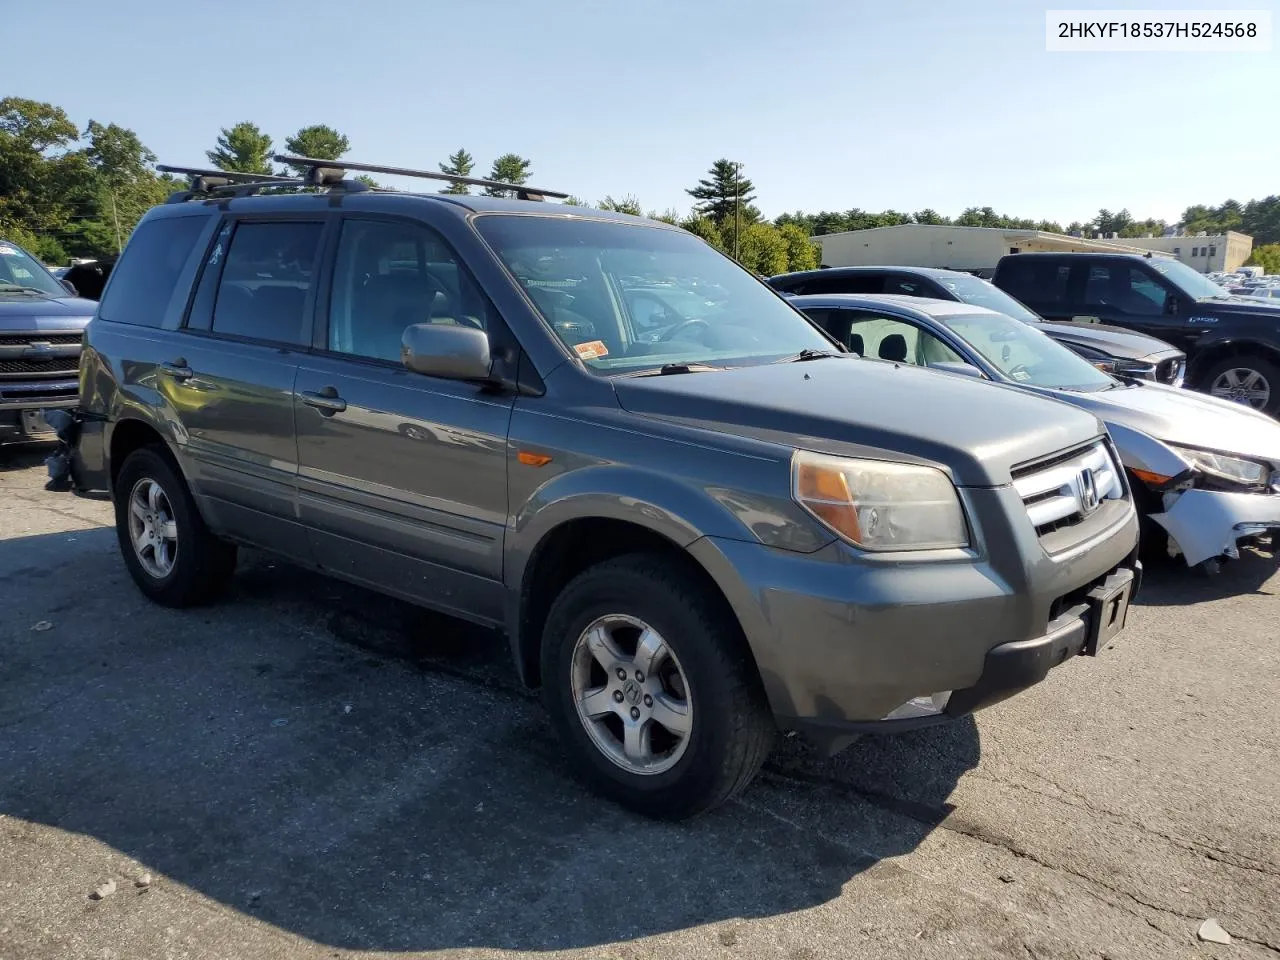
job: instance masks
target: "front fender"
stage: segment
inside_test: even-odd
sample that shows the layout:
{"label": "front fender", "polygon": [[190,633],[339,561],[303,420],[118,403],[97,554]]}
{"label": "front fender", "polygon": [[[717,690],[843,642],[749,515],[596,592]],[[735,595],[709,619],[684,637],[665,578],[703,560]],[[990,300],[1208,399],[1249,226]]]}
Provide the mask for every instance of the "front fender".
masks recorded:
{"label": "front fender", "polygon": [[1120,454],[1123,465],[1129,470],[1140,470],[1168,477],[1178,476],[1191,468],[1191,464],[1166,444],[1146,433],[1113,421],[1107,421],[1106,426]]}

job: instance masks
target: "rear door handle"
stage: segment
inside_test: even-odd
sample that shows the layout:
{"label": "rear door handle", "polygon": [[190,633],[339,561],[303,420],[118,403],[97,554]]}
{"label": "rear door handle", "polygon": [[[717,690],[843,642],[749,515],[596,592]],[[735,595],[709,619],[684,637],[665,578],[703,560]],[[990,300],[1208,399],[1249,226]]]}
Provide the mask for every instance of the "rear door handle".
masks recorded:
{"label": "rear door handle", "polygon": [[194,376],[194,372],[191,367],[187,365],[185,358],[180,358],[160,364],[161,372],[173,379],[179,381],[189,380]]}
{"label": "rear door handle", "polygon": [[302,392],[303,402],[319,410],[324,416],[345,411],[347,404],[337,393],[336,388],[328,386],[317,392]]}

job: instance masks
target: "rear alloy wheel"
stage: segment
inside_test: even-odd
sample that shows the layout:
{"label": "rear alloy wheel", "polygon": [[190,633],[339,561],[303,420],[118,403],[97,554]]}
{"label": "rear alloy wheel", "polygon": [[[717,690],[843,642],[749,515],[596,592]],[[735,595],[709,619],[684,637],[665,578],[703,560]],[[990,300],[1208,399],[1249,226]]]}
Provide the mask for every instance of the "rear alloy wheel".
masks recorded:
{"label": "rear alloy wheel", "polygon": [[1208,370],[1203,378],[1204,389],[1213,396],[1239,403],[1264,412],[1275,413],[1280,405],[1280,369],[1267,360],[1249,356],[1237,356],[1221,361]]}
{"label": "rear alloy wheel", "polygon": [[152,600],[166,606],[183,607],[207,601],[223,587],[235,568],[236,547],[216,537],[203,522],[185,482],[170,459],[158,447],[143,447],[127,456],[114,482],[117,537],[123,558],[138,588]]}
{"label": "rear alloy wheel", "polygon": [[736,623],[721,598],[680,563],[661,555],[635,554],[600,563],[575,577],[553,603],[543,634],[541,671],[544,701],[575,769],[594,789],[643,814],[668,819],[682,819],[715,807],[740,792],[757,773],[774,741],[775,729],[759,677]]}

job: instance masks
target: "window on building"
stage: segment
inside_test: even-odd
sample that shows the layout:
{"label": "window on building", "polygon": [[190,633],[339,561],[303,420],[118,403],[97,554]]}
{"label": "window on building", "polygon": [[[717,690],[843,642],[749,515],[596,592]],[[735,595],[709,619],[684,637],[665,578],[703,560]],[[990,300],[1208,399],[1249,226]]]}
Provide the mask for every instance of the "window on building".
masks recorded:
{"label": "window on building", "polygon": [[1192,258],[1200,256],[1198,247],[1193,247],[1191,254]]}
{"label": "window on building", "polygon": [[1181,251],[1179,246],[1175,246],[1173,249],[1173,254],[1176,256],[1180,256]]}
{"label": "window on building", "polygon": [[1210,246],[1208,254],[1211,258],[1216,255],[1216,246]]}

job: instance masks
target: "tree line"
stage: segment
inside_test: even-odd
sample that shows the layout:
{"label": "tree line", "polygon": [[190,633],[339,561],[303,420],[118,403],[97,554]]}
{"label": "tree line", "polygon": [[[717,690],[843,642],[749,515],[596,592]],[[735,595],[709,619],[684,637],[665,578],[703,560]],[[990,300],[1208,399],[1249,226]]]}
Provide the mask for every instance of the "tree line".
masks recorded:
{"label": "tree line", "polygon": [[[0,234],[50,263],[66,263],[70,257],[106,257],[117,253],[143,212],[186,184],[154,170],[155,156],[131,129],[90,119],[82,130],[57,105],[14,97],[0,98]],[[635,196],[607,197],[592,203],[573,196],[564,202],[662,220],[682,227],[738,259],[745,267],[765,276],[819,266],[819,252],[811,236],[904,223],[944,224],[1138,236],[1163,233],[1166,222],[1102,210],[1090,222],[1072,222],[1065,229],[1055,221],[1010,217],[989,207],[969,207],[953,219],[928,208],[917,212],[848,210],[786,213],[769,222],[758,209],[754,184],[742,175],[742,165],[721,158],[686,192],[693,201],[687,212],[646,210]],[[1187,232],[1237,230],[1255,237],[1255,261],[1280,273],[1280,195],[1265,199],[1188,207],[1181,221]],[[243,121],[221,129],[205,156],[212,166],[230,172],[297,175],[302,170],[273,166],[274,139],[253,122]],[[351,149],[348,137],[328,125],[308,125],[283,139],[283,153],[338,161]],[[493,158],[483,178],[518,185],[529,183],[533,161],[513,152]],[[476,158],[462,146],[438,163],[439,172],[458,177],[478,177]],[[471,186],[454,182],[439,191],[448,194],[471,194]],[[512,191],[488,186],[480,191],[489,196],[508,196]],[[373,178],[361,176],[370,186],[380,186]]]}

